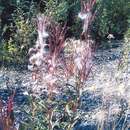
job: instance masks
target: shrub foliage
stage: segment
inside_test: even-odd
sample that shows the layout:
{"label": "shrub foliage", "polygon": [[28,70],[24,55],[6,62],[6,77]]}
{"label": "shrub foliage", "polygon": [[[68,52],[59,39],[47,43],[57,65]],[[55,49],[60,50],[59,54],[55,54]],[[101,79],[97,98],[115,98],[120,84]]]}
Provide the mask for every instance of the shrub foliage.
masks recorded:
{"label": "shrub foliage", "polygon": [[[35,30],[35,23],[33,19],[39,12],[51,17],[57,22],[63,24],[67,23],[68,28],[67,32],[67,36],[79,38],[79,34],[80,34],[82,30],[81,26],[82,22],[81,21],[77,16],[80,10],[80,0],[41,0],[43,1],[37,0],[11,0],[4,2],[1,0],[0,5],[0,9],[1,17],[3,12],[5,8],[10,8],[11,11],[5,14],[4,14],[6,22],[3,22],[2,16],[1,19],[1,31],[0,29],[1,35],[1,42],[0,47],[1,51],[0,60],[3,61],[3,60],[8,61],[19,62],[19,63],[27,61],[27,56],[28,48],[33,45],[33,40],[34,42],[37,34]],[[93,22],[92,27],[92,33],[95,39],[102,39],[107,38],[108,34],[113,34],[117,39],[119,38],[123,38],[124,35],[128,27],[128,21],[130,5],[129,0],[97,0],[96,4],[94,8],[96,8],[96,18]],[[2,23],[8,23],[6,25],[2,25]],[[83,1],[87,1],[89,0],[85,0]]]}

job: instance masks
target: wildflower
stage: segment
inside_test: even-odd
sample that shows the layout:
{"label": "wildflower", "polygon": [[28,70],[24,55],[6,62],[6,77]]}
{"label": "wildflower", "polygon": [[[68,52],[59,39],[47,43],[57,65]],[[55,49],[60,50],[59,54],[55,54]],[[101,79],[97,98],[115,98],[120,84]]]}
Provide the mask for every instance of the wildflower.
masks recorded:
{"label": "wildflower", "polygon": [[27,91],[23,92],[23,95],[28,96],[29,95]]}
{"label": "wildflower", "polygon": [[35,48],[30,48],[28,53],[29,55],[33,54],[37,52],[37,49]]}
{"label": "wildflower", "polygon": [[43,38],[47,38],[49,35],[44,29],[42,32],[38,30],[38,35],[40,40],[43,40]]}
{"label": "wildflower", "polygon": [[23,45],[22,44],[21,49],[24,49],[25,46]]}
{"label": "wildflower", "polygon": [[82,69],[82,66],[81,61],[82,61],[80,57],[78,57],[74,59],[74,62],[77,68],[80,70]]}
{"label": "wildflower", "polygon": [[124,95],[125,91],[125,87],[123,83],[118,86],[117,91],[118,93],[116,94],[120,95]]}
{"label": "wildflower", "polygon": [[110,34],[106,37],[110,40],[111,39],[114,39],[115,38],[113,34]]}
{"label": "wildflower", "polygon": [[42,60],[41,59],[37,59],[35,63],[36,66],[40,66],[42,64]]}
{"label": "wildflower", "polygon": [[45,38],[49,37],[49,34],[44,30],[42,33],[43,38]]}
{"label": "wildflower", "polygon": [[129,41],[130,40],[126,37],[125,36],[124,40],[127,44]]}
{"label": "wildflower", "polygon": [[34,65],[36,60],[37,59],[35,55],[34,55],[30,57],[29,60],[30,64]]}
{"label": "wildflower", "polygon": [[33,65],[28,65],[28,70],[33,71]]}
{"label": "wildflower", "polygon": [[85,20],[88,16],[87,13],[79,13],[78,16],[81,20]]}
{"label": "wildflower", "polygon": [[92,13],[92,8],[96,2],[96,0],[93,1],[94,0],[91,0],[90,2],[89,0],[86,4],[84,1],[80,1],[82,2],[81,5],[82,9],[81,7],[81,11],[78,15],[78,16],[82,21],[83,19],[83,31],[81,35],[84,36],[84,32],[85,34],[88,30],[90,24],[93,20],[95,16],[95,13]]}
{"label": "wildflower", "polygon": [[29,70],[32,70],[33,69],[33,65],[40,66],[42,63],[42,59],[41,61],[42,57],[41,53],[38,53],[36,54],[31,57],[30,57],[29,61],[31,65],[28,65]]}
{"label": "wildflower", "polygon": [[37,59],[40,59],[41,57],[41,60],[43,56],[42,51],[43,53],[42,49],[37,53],[35,55]]}

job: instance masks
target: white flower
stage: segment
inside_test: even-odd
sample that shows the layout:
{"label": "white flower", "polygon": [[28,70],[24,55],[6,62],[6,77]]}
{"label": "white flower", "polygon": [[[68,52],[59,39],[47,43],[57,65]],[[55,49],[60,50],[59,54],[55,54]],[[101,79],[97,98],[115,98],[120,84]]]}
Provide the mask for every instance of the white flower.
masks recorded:
{"label": "white flower", "polygon": [[123,83],[119,85],[117,89],[117,94],[120,96],[125,94],[125,85]]}
{"label": "white flower", "polygon": [[42,51],[40,49],[40,52],[39,52],[35,55],[37,59],[42,59],[43,57]]}
{"label": "white flower", "polygon": [[24,49],[25,46],[23,45],[22,44],[21,49]]}
{"label": "white flower", "polygon": [[[36,55],[34,55],[30,57],[29,62],[32,64],[34,64],[36,60],[37,56],[36,58]],[[30,67],[30,66],[29,65],[29,67]]]}
{"label": "white flower", "polygon": [[43,38],[46,38],[50,35],[44,30],[42,34]]}
{"label": "white flower", "polygon": [[87,13],[80,13],[79,12],[78,17],[83,20],[87,18],[88,14],[87,16]]}
{"label": "white flower", "polygon": [[40,31],[38,31],[39,38],[40,40],[44,38],[47,38],[49,35],[45,30],[44,28],[42,32]]}
{"label": "white flower", "polygon": [[37,59],[35,63],[36,66],[40,66],[42,63],[43,62],[39,59]]}
{"label": "white flower", "polygon": [[[39,52],[33,55],[30,57],[29,62],[34,65],[34,64],[37,64],[39,66],[39,64],[42,64],[40,63],[41,61],[40,60],[43,58],[43,56],[42,53]],[[39,61],[40,61],[40,62]]]}
{"label": "white flower", "polygon": [[28,65],[28,70],[33,71],[33,65]]}
{"label": "white flower", "polygon": [[114,39],[115,38],[113,34],[110,34],[106,37],[109,39]]}
{"label": "white flower", "polygon": [[32,55],[30,54],[36,53],[37,50],[34,48],[30,48],[28,52],[29,55]]}
{"label": "white flower", "polygon": [[88,13],[79,13],[78,16],[80,19],[85,20],[85,18],[88,22],[92,15],[91,12],[86,12]]}
{"label": "white flower", "polygon": [[30,85],[30,82],[22,82],[22,86],[24,86],[25,87]]}
{"label": "white flower", "polygon": [[38,21],[42,21],[44,17],[44,15],[38,15],[37,17]]}
{"label": "white flower", "polygon": [[23,92],[23,95],[28,96],[29,95],[27,91]]}
{"label": "white flower", "polygon": [[75,57],[74,62],[75,64],[80,71],[82,69],[81,58],[80,57],[76,58]]}

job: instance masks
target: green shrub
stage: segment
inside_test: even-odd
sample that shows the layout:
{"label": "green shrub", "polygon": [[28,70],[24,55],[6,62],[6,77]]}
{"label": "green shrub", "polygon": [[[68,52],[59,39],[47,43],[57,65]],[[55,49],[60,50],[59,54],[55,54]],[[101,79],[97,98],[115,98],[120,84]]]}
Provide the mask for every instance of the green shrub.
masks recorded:
{"label": "green shrub", "polygon": [[13,30],[11,33],[11,36],[8,41],[7,39],[3,40],[2,38],[2,43],[0,45],[1,53],[0,57],[0,61],[10,62],[22,64],[21,63],[25,64],[28,60],[28,50],[33,44],[35,40],[36,30],[35,24],[34,24],[33,20],[35,16],[35,10],[34,5],[31,5],[31,7],[30,12],[27,12],[22,9],[22,4],[21,2],[19,6],[18,4],[16,11],[13,14],[13,19],[14,25],[9,26],[6,28],[9,28]]}
{"label": "green shrub", "polygon": [[[77,17],[79,12],[80,12],[80,0],[51,0],[41,1],[41,4],[46,6],[37,5],[39,4],[37,3],[31,2],[27,0],[15,0],[10,0],[10,2],[14,4],[17,8],[16,12],[13,14],[14,18],[15,27],[6,27],[12,29],[13,29],[11,36],[11,39],[8,41],[4,41],[2,38],[2,42],[0,45],[1,50],[0,54],[0,60],[10,61],[14,61],[21,63],[26,61],[27,57],[28,48],[34,43],[35,39],[36,31],[33,22],[33,18],[38,14],[39,8],[44,8],[39,10],[41,10],[47,15],[51,16],[55,21],[62,23],[67,23],[68,29],[67,36],[71,37],[75,37],[79,38],[79,34],[80,34],[82,30],[81,25],[82,21]],[[109,35],[107,34],[112,34],[117,38],[122,38],[128,27],[128,20],[130,4],[129,0],[97,0],[97,3],[95,7],[97,11],[97,13],[94,23],[93,21],[92,32],[94,37],[95,35],[95,38],[99,38],[103,39],[107,37]],[[0,10],[2,10],[4,5],[0,4]],[[14,30],[16,27],[16,33]]]}
{"label": "green shrub", "polygon": [[[93,29],[93,34],[96,38],[99,37],[103,39],[107,37],[109,33],[110,34],[113,34],[117,39],[119,38],[123,38],[123,36],[128,27],[128,21],[129,9],[130,5],[129,4],[129,0],[97,0],[97,4],[95,8],[97,9],[97,13],[95,21],[92,27]],[[56,0],[48,0],[46,4],[46,14],[48,14],[52,16],[57,22],[62,22],[65,23],[66,21],[69,28],[70,37],[71,36],[79,36],[80,33],[82,28],[81,27],[81,22],[77,17],[77,16],[80,11],[80,0],[60,0],[62,1]]]}
{"label": "green shrub", "polygon": [[67,18],[68,10],[69,6],[67,2],[62,0],[62,1],[59,2],[58,0],[49,0],[46,4],[46,9],[45,13],[50,16],[52,16],[54,20],[58,22],[61,21],[62,21],[62,22],[67,20]]}
{"label": "green shrub", "polygon": [[48,0],[46,3],[46,5],[45,14],[51,16],[55,21],[65,24],[63,23],[67,23],[68,29],[68,36],[76,36],[80,34],[81,30],[81,23],[77,17],[78,13],[80,10],[80,0],[59,0],[61,1],[57,0]]}
{"label": "green shrub", "polygon": [[129,0],[101,0],[97,2],[97,7],[98,11],[97,13],[97,17],[95,21],[93,26],[94,26],[93,30],[95,35],[100,37],[102,38],[106,38],[108,34],[113,34],[117,39],[119,38],[123,38],[123,36],[128,27],[128,23],[129,9],[130,5],[129,4]]}

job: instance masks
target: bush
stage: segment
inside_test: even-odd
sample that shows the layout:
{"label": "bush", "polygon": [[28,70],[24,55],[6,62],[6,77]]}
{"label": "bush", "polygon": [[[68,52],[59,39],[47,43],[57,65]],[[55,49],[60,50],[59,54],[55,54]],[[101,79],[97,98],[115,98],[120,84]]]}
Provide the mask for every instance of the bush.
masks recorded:
{"label": "bush", "polygon": [[54,1],[55,0],[49,0],[46,4],[46,9],[45,13],[49,16],[52,16],[55,21],[60,22],[66,21],[67,19],[68,10],[69,6],[67,2],[62,0],[63,1],[58,2],[58,0]]}
{"label": "bush", "polygon": [[[3,34],[4,32],[5,31],[9,33],[10,33],[9,38],[5,38],[5,40],[2,39],[2,44],[0,44],[1,52],[0,60],[10,61],[14,61],[21,63],[26,61],[28,48],[34,43],[35,39],[36,32],[33,22],[32,24],[33,19],[39,11],[39,10],[47,15],[51,16],[55,21],[62,24],[67,23],[68,29],[67,36],[70,37],[75,37],[79,38],[79,34],[80,34],[82,30],[81,25],[82,22],[77,16],[80,11],[80,0],[50,0],[38,2],[38,1],[34,3],[29,0],[20,0],[20,2],[16,0],[10,0],[10,4],[12,2],[16,8],[16,12],[13,12],[13,22],[10,23],[1,30]],[[97,0],[95,8],[97,11],[96,19],[93,23],[92,28],[92,33],[95,38],[103,39],[107,37],[109,35],[107,34],[112,34],[117,38],[122,38],[128,27],[128,20],[129,12],[128,12],[130,5],[129,0]],[[0,10],[3,10],[3,7],[6,7],[6,3],[2,3],[0,7]],[[8,35],[5,36],[8,37]]]}
{"label": "bush", "polygon": [[[97,14],[96,19],[92,26],[93,30],[92,32],[96,39],[98,37],[102,39],[106,38],[108,35],[109,34],[113,34],[117,39],[119,38],[123,38],[124,34],[128,27],[128,23],[129,7],[129,0],[97,0],[97,4],[95,7],[97,10]],[[75,36],[75,37],[79,36],[79,35],[81,31],[81,22],[77,17],[77,16],[80,11],[80,0],[75,0],[77,1],[71,0],[72,1],[66,0],[60,0],[62,1],[56,0],[48,0],[46,4],[46,14],[48,14],[52,16],[57,22],[61,22],[63,23],[67,22],[67,24],[69,28],[68,35],[71,36]]]}
{"label": "bush", "polygon": [[26,6],[25,8],[21,2],[18,6],[17,4],[17,8],[12,15],[13,19],[13,23],[9,23],[11,24],[9,26],[5,26],[3,30],[3,34],[5,33],[7,38],[7,29],[11,30],[10,31],[9,39],[5,38],[6,39],[2,39],[2,43],[0,45],[1,52],[0,59],[2,61],[17,63],[21,64],[22,63],[26,63],[28,58],[27,59],[28,53],[28,48],[33,45],[33,41],[35,40],[35,33],[36,35],[34,20],[33,20],[35,16],[35,9],[33,4],[29,7],[31,7],[29,12],[25,11]]}
{"label": "bush", "polygon": [[98,11],[96,21],[95,19],[93,30],[95,35],[100,37],[101,38],[106,38],[108,34],[113,34],[117,39],[119,38],[123,38],[123,36],[128,27],[128,23],[129,9],[130,5],[129,7],[129,0],[100,0],[102,1],[97,1],[97,7]]}
{"label": "bush", "polygon": [[81,30],[81,23],[77,17],[78,13],[80,10],[80,0],[60,0],[62,1],[56,0],[48,0],[46,3],[46,5],[45,14],[50,16],[56,21],[62,23],[62,24],[67,23],[68,29],[67,36],[78,36],[80,34]]}

